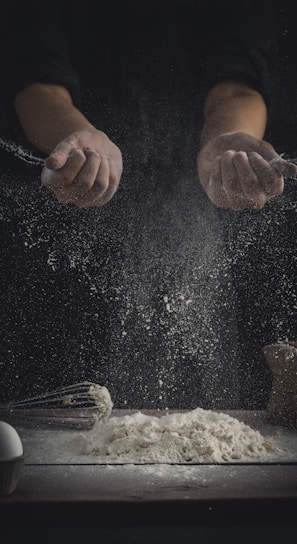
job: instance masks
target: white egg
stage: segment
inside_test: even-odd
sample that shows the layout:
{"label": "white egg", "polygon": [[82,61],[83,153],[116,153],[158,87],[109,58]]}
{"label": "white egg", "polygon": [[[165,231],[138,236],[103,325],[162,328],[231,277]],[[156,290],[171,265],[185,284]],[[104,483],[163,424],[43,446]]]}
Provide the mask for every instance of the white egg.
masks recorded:
{"label": "white egg", "polygon": [[9,461],[14,459],[23,455],[23,446],[20,437],[15,428],[6,422],[0,420],[0,461]]}

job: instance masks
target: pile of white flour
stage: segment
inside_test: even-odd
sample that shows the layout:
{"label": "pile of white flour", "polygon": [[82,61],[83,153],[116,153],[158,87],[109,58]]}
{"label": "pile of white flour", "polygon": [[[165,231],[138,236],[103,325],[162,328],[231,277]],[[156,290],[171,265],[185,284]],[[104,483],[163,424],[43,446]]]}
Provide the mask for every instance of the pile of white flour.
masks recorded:
{"label": "pile of white flour", "polygon": [[284,452],[277,445],[274,439],[263,437],[261,433],[227,414],[197,408],[191,411],[182,413],[178,412],[158,417],[138,412],[120,417],[112,417],[105,422],[97,422],[91,430],[81,435],[83,442],[80,454],[98,458],[102,463],[214,463],[229,462],[233,460],[247,461],[256,458],[266,459],[269,455]]}

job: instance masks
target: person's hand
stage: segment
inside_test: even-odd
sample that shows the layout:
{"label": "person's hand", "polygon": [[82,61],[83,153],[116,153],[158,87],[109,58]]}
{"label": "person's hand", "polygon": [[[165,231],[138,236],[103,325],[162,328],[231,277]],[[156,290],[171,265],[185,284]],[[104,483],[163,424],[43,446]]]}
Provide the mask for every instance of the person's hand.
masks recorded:
{"label": "person's hand", "polygon": [[262,209],[268,200],[282,193],[284,186],[284,176],[290,177],[297,176],[297,165],[284,160],[274,149],[271,144],[241,132],[234,132],[220,135],[207,143],[199,152],[197,158],[198,175],[202,185],[212,203],[219,207],[229,208],[234,210],[253,209]]}
{"label": "person's hand", "polygon": [[102,132],[95,129],[85,129],[72,134],[59,143],[50,155],[46,158],[41,177],[42,184],[53,192],[60,203],[70,203],[80,208],[105,205],[113,196],[118,188],[122,172],[122,156],[118,147]]}

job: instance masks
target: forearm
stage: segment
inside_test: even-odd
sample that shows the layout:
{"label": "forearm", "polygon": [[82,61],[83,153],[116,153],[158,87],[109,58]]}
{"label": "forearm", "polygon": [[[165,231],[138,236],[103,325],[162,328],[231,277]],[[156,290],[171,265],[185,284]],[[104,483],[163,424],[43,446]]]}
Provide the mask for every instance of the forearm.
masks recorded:
{"label": "forearm", "polygon": [[265,103],[261,95],[255,91],[243,85],[230,82],[219,84],[210,91],[205,103],[205,122],[202,132],[201,144],[197,159],[197,163],[199,179],[211,202],[217,206],[233,209],[237,211],[247,209],[262,209],[268,200],[282,193],[284,185],[284,176],[295,176],[297,168],[293,163],[289,163],[278,154],[270,143],[264,140],[267,114]]}
{"label": "forearm", "polygon": [[246,133],[256,138],[262,139],[264,135],[267,121],[267,111],[265,103],[261,95],[256,91],[243,84],[235,82],[222,82],[215,86],[209,93],[205,101],[204,114],[205,120],[201,136],[201,145],[204,145],[214,138],[224,133],[237,132],[241,132]]}
{"label": "forearm", "polygon": [[38,84],[34,84],[27,87],[16,95],[14,103],[16,112],[24,132],[31,143],[38,149],[48,154],[65,138],[76,131],[88,129],[95,129],[92,125],[80,111],[73,105],[71,97],[68,91],[64,88],[56,85]]}

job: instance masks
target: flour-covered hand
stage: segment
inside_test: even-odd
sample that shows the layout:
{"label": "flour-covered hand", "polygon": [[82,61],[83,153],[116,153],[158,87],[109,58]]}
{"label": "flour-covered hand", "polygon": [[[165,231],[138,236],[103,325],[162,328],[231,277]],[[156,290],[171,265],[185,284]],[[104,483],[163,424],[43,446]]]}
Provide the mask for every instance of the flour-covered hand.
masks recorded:
{"label": "flour-covered hand", "polygon": [[80,208],[105,205],[113,196],[118,188],[122,172],[122,157],[119,148],[102,132],[95,129],[87,129],[74,133],[63,140],[46,159],[41,178],[42,184],[54,193],[59,202],[64,204],[70,203]]}
{"label": "flour-covered hand", "polygon": [[284,176],[292,177],[297,175],[297,165],[283,159],[274,149],[270,143],[253,137],[245,133],[239,132],[233,132],[220,135],[207,143],[200,151],[197,157],[197,163],[199,179],[210,200],[217,206],[240,211],[244,209],[262,209],[267,201],[283,192],[284,184]]}

